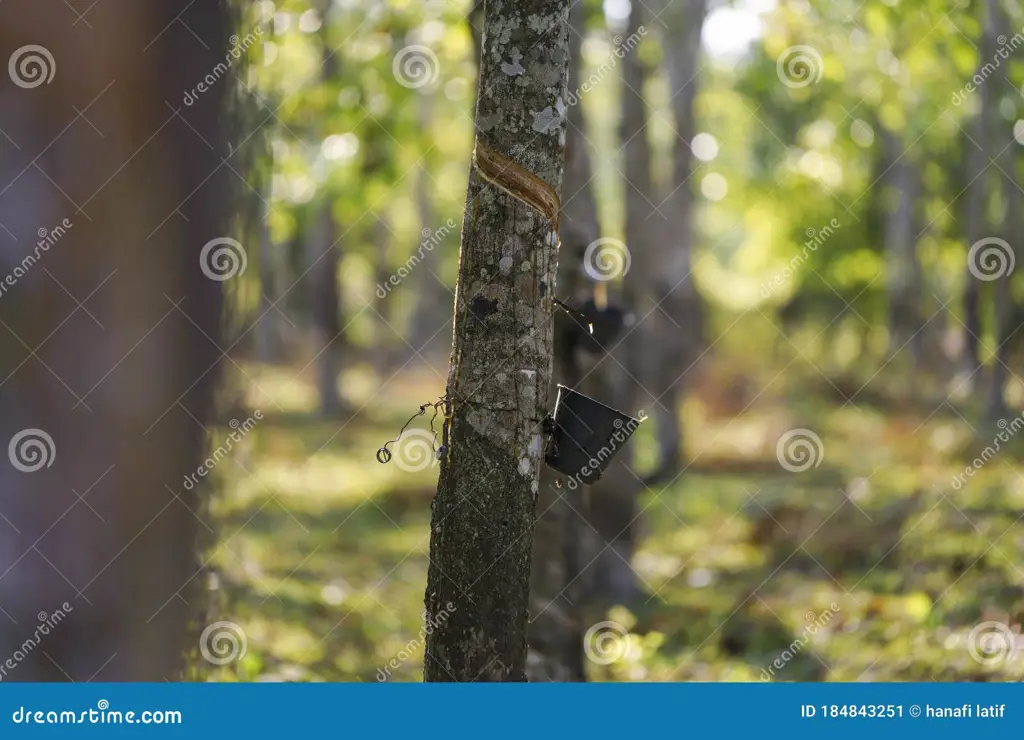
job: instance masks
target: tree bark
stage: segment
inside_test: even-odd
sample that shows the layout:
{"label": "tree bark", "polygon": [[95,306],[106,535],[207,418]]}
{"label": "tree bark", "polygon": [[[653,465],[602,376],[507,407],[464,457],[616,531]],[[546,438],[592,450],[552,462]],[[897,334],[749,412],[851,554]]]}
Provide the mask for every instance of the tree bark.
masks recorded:
{"label": "tree bark", "polygon": [[[568,60],[568,0],[491,0],[487,5],[476,123],[475,165],[470,174],[456,297],[454,344],[447,393],[450,411],[446,419],[447,448],[442,454],[438,491],[433,503],[430,565],[425,599],[427,620],[438,623],[426,640],[425,679],[429,681],[525,681],[531,545],[544,449],[542,422],[546,415],[552,363],[552,316],[557,258],[557,197],[564,157],[566,79]],[[444,609],[451,614],[441,622],[435,619]]]}

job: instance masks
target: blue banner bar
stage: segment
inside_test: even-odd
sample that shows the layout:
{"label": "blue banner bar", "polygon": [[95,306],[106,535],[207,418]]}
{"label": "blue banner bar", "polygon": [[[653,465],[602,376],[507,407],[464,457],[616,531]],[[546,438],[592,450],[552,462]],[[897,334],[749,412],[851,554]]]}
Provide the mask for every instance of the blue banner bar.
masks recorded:
{"label": "blue banner bar", "polygon": [[104,737],[287,738],[312,730],[333,737],[385,737],[407,735],[422,738],[563,738],[634,737],[641,731],[658,731],[671,737],[710,732],[729,738],[748,732],[774,737],[783,733],[821,732],[827,738],[929,737],[960,737],[970,732],[1018,732],[1024,728],[1024,687],[1019,684],[539,684],[528,685],[268,684],[0,684],[0,738],[63,737]]}

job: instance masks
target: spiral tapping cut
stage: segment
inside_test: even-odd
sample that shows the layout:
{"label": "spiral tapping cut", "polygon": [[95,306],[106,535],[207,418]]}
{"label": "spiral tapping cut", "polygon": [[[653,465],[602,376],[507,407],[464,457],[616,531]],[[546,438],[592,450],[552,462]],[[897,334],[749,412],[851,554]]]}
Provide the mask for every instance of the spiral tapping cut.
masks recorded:
{"label": "spiral tapping cut", "polygon": [[473,160],[478,172],[483,179],[544,216],[551,224],[557,235],[559,225],[560,199],[556,190],[535,174],[530,172],[503,155],[487,147],[477,139],[473,155]]}

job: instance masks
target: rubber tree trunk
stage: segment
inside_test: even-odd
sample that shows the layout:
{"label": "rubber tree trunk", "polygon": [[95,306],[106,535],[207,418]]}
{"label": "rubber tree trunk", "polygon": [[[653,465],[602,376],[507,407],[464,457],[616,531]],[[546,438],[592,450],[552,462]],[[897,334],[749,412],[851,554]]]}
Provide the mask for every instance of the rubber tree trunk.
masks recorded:
{"label": "rubber tree trunk", "polygon": [[[2,48],[36,60],[0,86],[0,275],[19,277],[0,299],[0,513],[0,655],[20,660],[12,671],[8,659],[4,681],[159,681],[180,678],[201,569],[197,561],[200,497],[180,484],[201,462],[221,346],[221,279],[239,280],[241,254],[238,250],[202,252],[210,241],[226,238],[233,186],[224,100],[235,82],[224,77],[186,106],[181,97],[223,60],[232,29],[224,4],[163,0],[145,3],[117,0],[87,9],[85,24],[55,22],[53,4],[18,1],[0,4]],[[215,252],[228,259],[203,260]]]}
{"label": "rubber tree trunk", "polygon": [[889,164],[886,175],[885,222],[884,232],[887,261],[889,312],[889,351],[894,354],[908,351],[918,367],[922,361],[921,309],[920,302],[922,298],[921,271],[916,252],[915,207],[919,197],[921,185],[920,172],[910,153],[904,151],[900,136],[883,129],[882,137]]}
{"label": "rubber tree trunk", "polygon": [[[592,359],[594,369],[586,374],[584,390],[587,394],[634,415],[644,408],[651,409],[650,399],[645,399],[642,359],[660,340],[648,332],[651,322],[631,323],[638,317],[647,316],[653,306],[646,288],[657,271],[655,228],[659,215],[654,212],[653,184],[651,174],[651,148],[646,137],[647,109],[644,93],[648,72],[637,47],[647,31],[643,17],[648,11],[640,2],[634,2],[620,54],[622,69],[621,141],[625,163],[625,231],[627,247],[631,256],[631,268],[622,278],[623,309],[634,317],[607,349],[608,354]],[[611,604],[622,604],[633,607],[642,594],[632,560],[639,535],[638,498],[645,485],[632,468],[634,446],[628,445],[610,464],[606,473],[591,489],[589,497],[590,520],[596,532],[600,548],[593,563],[594,577],[586,600],[594,613]]]}
{"label": "rubber tree trunk", "polygon": [[[413,254],[422,253],[422,260],[416,268],[415,309],[413,313],[409,344],[417,352],[428,361],[438,357],[442,345],[446,345],[451,333],[452,292],[441,276],[444,253],[443,244],[436,244],[430,249],[422,249],[423,245],[444,226],[438,222],[431,195],[433,181],[426,168],[429,164],[425,162],[419,166],[415,188],[415,197],[421,228],[420,238],[413,247]],[[420,124],[423,131],[432,130],[433,108],[433,97],[424,94],[419,97]]]}
{"label": "rubber tree trunk", "polygon": [[[581,595],[588,583],[583,566],[591,561],[584,553],[596,550],[591,538],[592,529],[582,487],[572,490],[555,485],[559,476],[549,468],[541,472],[537,536],[534,542],[530,636],[530,679],[536,681],[585,681],[582,646],[583,634]],[[583,276],[583,256],[587,246],[599,237],[597,209],[591,184],[593,174],[587,147],[586,122],[578,90],[582,38],[585,34],[583,4],[577,3],[571,10],[569,45],[570,60],[568,78],[570,94],[567,119],[563,209],[559,227],[561,241],[557,283],[559,299],[579,304],[592,295],[593,284]],[[561,311],[556,316],[554,377],[557,383],[576,388],[582,377],[579,359],[570,339],[577,318]],[[547,402],[552,409],[556,396],[556,388],[552,383]]]}
{"label": "rubber tree trunk", "polygon": [[[337,416],[344,407],[338,388],[344,342],[340,316],[341,300],[338,271],[341,254],[339,228],[333,212],[334,199],[330,187],[325,187],[310,242],[310,275],[312,280],[313,298],[314,349],[316,353],[316,373],[321,415]],[[322,84],[331,85],[339,73],[339,58],[328,38],[329,24],[326,20],[330,10],[330,2],[322,2],[320,7],[323,23],[320,32],[323,62],[321,74]]]}
{"label": "rubber tree trunk", "polygon": [[341,370],[340,359],[343,340],[340,316],[340,292],[338,280],[338,269],[340,258],[338,226],[333,213],[333,199],[326,194],[316,215],[309,243],[313,299],[312,313],[316,356],[315,366],[321,415],[334,416],[344,408],[338,389],[338,378]]}
{"label": "rubber tree trunk", "polygon": [[[632,259],[632,268],[623,281],[625,299],[627,306],[645,316],[653,305],[648,287],[656,277],[657,224],[665,217],[656,211],[657,203],[651,170],[652,156],[647,127],[649,118],[645,91],[650,74],[649,68],[635,49],[624,55],[622,62],[622,98],[620,138],[625,170],[625,237]],[[644,29],[646,9],[639,1],[633,4],[627,28],[627,40],[639,37]],[[646,326],[642,324],[631,335],[640,336]],[[635,362],[636,374],[642,372],[639,364]]]}
{"label": "rubber tree trunk", "polygon": [[699,66],[701,50],[701,31],[707,10],[707,0],[678,0],[669,5],[662,17],[668,25],[665,41],[665,60],[674,124],[672,192],[664,206],[668,213],[668,228],[661,238],[658,258],[659,270],[650,286],[658,310],[645,319],[651,332],[661,338],[657,348],[650,353],[649,373],[644,373],[650,389],[658,399],[654,407],[659,443],[657,480],[671,478],[681,467],[683,436],[679,416],[686,372],[698,358],[703,336],[703,308],[692,277],[692,255],[695,231],[692,175],[694,169],[691,143],[695,135],[694,104],[699,87]]}
{"label": "rubber tree trunk", "polygon": [[476,122],[475,164],[470,174],[456,294],[454,345],[446,395],[451,405],[446,423],[447,447],[442,456],[438,489],[433,504],[430,563],[425,601],[428,621],[447,608],[452,614],[426,638],[425,679],[429,681],[526,681],[527,637],[531,548],[544,447],[542,423],[546,415],[552,363],[552,316],[557,258],[557,210],[564,155],[569,0],[491,0],[487,4]]}
{"label": "rubber tree trunk", "polygon": [[[994,281],[994,331],[996,347],[988,390],[987,415],[990,422],[995,422],[1008,416],[1009,411],[1004,394],[1005,387],[1009,377],[1011,357],[1011,343],[1014,336],[1020,329],[1015,318],[1018,314],[1011,288],[1012,271],[1007,270]],[[1009,245],[1010,254],[1006,256],[1008,261],[1012,257],[1014,265],[1020,264],[1021,251],[1020,245],[1024,235],[1024,222],[1021,211],[1024,207],[1024,200],[1018,183],[1018,154],[1016,145],[1005,146],[1002,142],[1013,140],[1013,133],[1009,125],[1001,124],[997,140],[1003,148],[1000,158],[1002,193],[1002,222],[999,230],[1001,238]],[[1005,91],[1016,91],[1014,84],[1007,73],[1000,81]],[[1008,22],[1006,14],[1000,14],[1001,22]]]}
{"label": "rubber tree trunk", "polygon": [[254,330],[255,354],[258,361],[264,363],[273,363],[281,361],[283,357],[283,338],[286,331],[284,309],[278,302],[282,292],[280,282],[284,274],[283,255],[281,245],[274,243],[268,221],[269,205],[258,226],[259,246],[260,301],[257,325]]}
{"label": "rubber tree trunk", "polygon": [[[1004,391],[1009,376],[1011,341],[1014,335],[1020,328],[1014,324],[1016,312],[1011,287],[1012,273],[1007,273],[994,280],[994,309],[996,351],[992,363],[991,377],[988,389],[987,414],[990,421],[996,421],[1007,416],[1009,410],[1005,400]],[[1015,264],[1020,258],[1019,245],[1024,233],[1021,211],[1024,206],[1024,200],[1016,183],[1004,177],[1003,188],[1003,208],[1000,232],[1014,254]],[[1016,150],[1009,146],[1003,158],[1003,168],[1012,178],[1017,173]]]}
{"label": "rubber tree trunk", "polygon": [[[987,201],[988,197],[990,140],[995,102],[995,85],[979,85],[975,94],[980,96],[980,109],[973,121],[970,134],[971,141],[965,142],[968,176],[970,180],[965,212],[968,249],[979,240],[988,237]],[[979,303],[982,283],[972,273],[969,265],[965,275],[963,303],[964,319],[964,369],[972,379],[980,368],[980,356],[979,349],[981,330],[980,308]],[[997,20],[995,3],[987,1],[980,6],[983,17],[983,32],[979,49],[980,61],[979,74],[986,74],[981,68],[990,63],[996,49]]]}

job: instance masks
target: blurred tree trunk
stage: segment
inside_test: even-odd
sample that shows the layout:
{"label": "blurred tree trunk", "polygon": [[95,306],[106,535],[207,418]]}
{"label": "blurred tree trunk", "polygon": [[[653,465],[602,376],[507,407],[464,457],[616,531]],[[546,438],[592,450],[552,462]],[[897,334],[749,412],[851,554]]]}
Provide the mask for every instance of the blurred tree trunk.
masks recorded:
{"label": "blurred tree trunk", "polygon": [[[394,306],[389,293],[383,297],[375,291],[373,309],[377,323],[377,338],[371,350],[374,357],[374,366],[381,370],[386,370],[392,366],[396,351],[400,351],[398,344],[405,345],[395,326],[395,317]],[[373,250],[374,281],[376,285],[386,285],[392,273],[388,260],[393,234],[388,225],[388,216],[385,204],[378,211],[368,214],[369,221],[368,240]],[[366,173],[365,177],[369,178],[371,173]]]}
{"label": "blurred tree trunk", "polygon": [[[429,361],[443,354],[451,333],[452,291],[443,281],[441,275],[444,253],[443,242],[422,250],[422,260],[417,266],[417,279],[415,287],[415,309],[413,313],[410,340],[413,349]],[[415,189],[417,209],[421,228],[420,236],[413,248],[413,254],[419,254],[423,245],[440,227],[433,207],[431,195],[432,180],[427,169],[429,163],[421,162],[418,169]],[[429,94],[419,95],[420,107],[420,124],[423,131],[431,132],[433,120],[433,99]]]}
{"label": "blurred tree trunk", "polygon": [[[1019,328],[1015,323],[1016,310],[1011,289],[1012,271],[994,280],[994,309],[996,351],[993,359],[987,411],[989,420],[994,422],[1009,415],[1004,393],[1009,374],[1011,339]],[[1022,217],[1024,198],[1015,180],[1017,171],[1017,154],[1015,146],[1008,146],[1003,156],[1003,168],[1007,176],[1003,178],[1003,204],[1001,234],[1014,254],[1015,263],[1020,257],[1020,244],[1024,236]]]}
{"label": "blurred tree trunk", "polygon": [[672,478],[681,467],[683,435],[679,417],[684,388],[684,375],[697,360],[703,340],[703,307],[692,277],[694,234],[693,157],[691,147],[695,132],[694,104],[699,87],[699,66],[701,54],[701,31],[707,10],[707,0],[677,0],[668,5],[662,17],[668,25],[665,40],[665,59],[674,124],[672,192],[664,206],[668,211],[667,228],[661,236],[657,259],[659,267],[649,287],[658,309],[645,318],[650,334],[659,340],[648,356],[650,360],[645,380],[658,400],[653,410],[656,419],[659,445],[658,469],[653,477],[657,481]]}
{"label": "blurred tree trunk", "polygon": [[[654,306],[647,288],[655,280],[657,260],[653,259],[658,249],[658,225],[665,217],[656,211],[655,190],[651,172],[652,152],[647,133],[648,115],[645,91],[651,71],[640,57],[635,47],[622,58],[622,100],[620,137],[625,169],[625,230],[626,242],[632,256],[632,266],[623,283],[626,306],[644,316]],[[646,9],[640,2],[633,2],[627,29],[627,40],[640,35],[644,25]],[[634,357],[630,367],[636,367],[635,376],[639,377],[643,369]],[[640,336],[647,324],[641,324],[630,336]]]}
{"label": "blurred tree trunk", "polygon": [[255,330],[256,358],[261,363],[273,363],[281,361],[283,354],[283,338],[285,333],[283,307],[278,304],[282,292],[280,283],[284,273],[281,247],[273,241],[268,221],[271,208],[268,203],[258,226],[260,260],[259,265],[260,293],[259,318]]}
{"label": "blurred tree trunk", "polygon": [[470,173],[456,299],[454,348],[447,395],[451,405],[437,494],[432,504],[431,549],[425,603],[429,622],[451,603],[455,612],[426,638],[425,681],[525,681],[531,548],[544,446],[543,426],[551,377],[553,296],[557,258],[557,196],[563,165],[565,87],[568,61],[568,0],[489,0],[486,6],[484,44],[476,120],[476,163]]}
{"label": "blurred tree trunk", "polygon": [[[186,106],[181,97],[222,60],[233,29],[224,4],[165,0],[143,3],[115,0],[88,9],[85,24],[56,22],[53,4],[21,0],[0,3],[0,34],[8,51],[38,44],[43,72],[36,89],[23,89],[6,78],[0,89],[0,224],[0,275],[10,276],[28,255],[38,258],[0,300],[0,443],[5,451],[0,469],[0,654],[11,659],[26,640],[39,639],[4,681],[158,681],[180,678],[202,570],[197,557],[200,498],[180,486],[184,476],[195,472],[205,446],[204,421],[210,420],[221,339],[221,282],[203,274],[218,263],[202,262],[204,245],[226,236],[235,177],[223,162],[232,162],[225,99],[235,80],[221,79]],[[62,615],[46,634],[37,634],[41,622]],[[43,231],[53,239],[46,250],[36,251]]]}
{"label": "blurred tree trunk", "polygon": [[340,293],[338,275],[340,252],[338,227],[333,212],[333,199],[328,192],[324,194],[324,202],[320,204],[309,241],[313,301],[312,312],[316,357],[316,375],[321,415],[334,417],[345,407],[338,391],[338,380],[341,370],[341,358],[342,330],[340,318]]}
{"label": "blurred tree trunk", "polygon": [[[1004,394],[1009,375],[1011,356],[1012,337],[1020,329],[1015,318],[1018,312],[1012,292],[1012,277],[1014,270],[1007,270],[1005,274],[996,279],[993,286],[994,294],[994,332],[996,348],[988,391],[987,414],[989,421],[996,422],[1010,414]],[[1010,143],[1003,146],[999,165],[1002,171],[1000,179],[1002,186],[1002,211],[1001,236],[1008,244],[1015,265],[1020,264],[1021,242],[1024,238],[1024,221],[1022,215],[1024,201],[1018,181],[1018,152],[1012,127],[1002,124],[1000,128],[1002,133],[997,140],[1001,143],[1008,138]],[[990,13],[1006,28],[1013,22],[1010,14],[990,6]],[[1001,80],[1001,92],[1015,94],[1017,90],[1007,70]]]}
{"label": "blurred tree trunk", "polygon": [[[534,681],[585,681],[582,646],[583,634],[581,599],[590,573],[583,567],[597,551],[582,488],[572,490],[556,485],[560,475],[548,468],[542,468],[531,588],[530,679]],[[579,306],[593,294],[593,284],[584,278],[583,255],[588,245],[599,237],[597,209],[590,183],[593,175],[587,146],[586,123],[581,100],[571,97],[579,94],[581,43],[585,33],[584,5],[577,3],[570,12],[568,88],[570,93],[565,142],[565,170],[563,180],[563,206],[559,228],[561,243],[556,285],[558,298]],[[580,319],[559,310],[555,317],[554,380],[547,394],[547,408],[554,408],[558,383],[574,388],[583,380],[579,353],[573,342]]]}
{"label": "blurred tree trunk", "polygon": [[[647,31],[643,25],[646,7],[634,1],[624,41],[631,46],[622,49],[621,136],[625,167],[625,231],[627,248],[631,256],[631,267],[622,280],[622,311],[629,317],[621,335],[604,347],[609,355],[590,359],[602,370],[591,375],[585,392],[614,407],[635,415],[646,393],[642,382],[644,355],[658,345],[658,338],[649,333],[649,323],[634,326],[635,316],[646,316],[652,306],[646,289],[657,270],[652,260],[656,247],[656,224],[660,216],[654,213],[651,149],[646,137],[647,111],[644,90],[649,72],[639,56],[638,42]],[[646,486],[632,468],[634,446],[628,446],[610,462],[605,474],[589,491],[589,507],[601,548],[596,556],[594,577],[588,602],[594,607],[621,604],[633,607],[642,594],[632,560],[639,534],[637,497]]]}
{"label": "blurred tree trunk", "polygon": [[[967,152],[966,158],[969,182],[965,213],[968,248],[979,240],[989,236],[987,214],[990,141],[995,104],[995,85],[982,84],[978,86],[975,94],[980,96],[980,110],[973,120],[969,141],[965,144]],[[965,332],[964,339],[964,368],[972,382],[981,364],[979,350],[981,324],[979,303],[981,284],[968,267],[965,271],[963,304]],[[997,20],[997,0],[986,0],[981,6],[983,32],[979,50],[980,59],[979,74],[983,74],[981,67],[990,62],[996,50]]]}
{"label": "blurred tree trunk", "polygon": [[[334,199],[330,184],[325,184],[310,241],[310,270],[313,298],[312,313],[315,343],[317,384],[321,415],[336,416],[345,408],[338,389],[344,343],[340,314],[341,300],[338,270],[341,256],[340,234],[333,211]],[[324,85],[331,85],[339,74],[339,58],[329,42],[329,0],[323,0],[320,7],[322,22],[320,34],[323,61],[321,79]]]}
{"label": "blurred tree trunk", "polygon": [[901,137],[883,127],[882,138],[888,164],[885,179],[885,250],[887,257],[889,308],[889,351],[894,355],[908,349],[916,366],[920,367],[923,360],[921,326],[922,274],[916,251],[915,207],[919,199],[921,187],[920,173],[910,154],[904,152]]}

